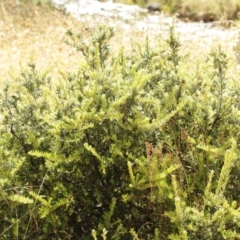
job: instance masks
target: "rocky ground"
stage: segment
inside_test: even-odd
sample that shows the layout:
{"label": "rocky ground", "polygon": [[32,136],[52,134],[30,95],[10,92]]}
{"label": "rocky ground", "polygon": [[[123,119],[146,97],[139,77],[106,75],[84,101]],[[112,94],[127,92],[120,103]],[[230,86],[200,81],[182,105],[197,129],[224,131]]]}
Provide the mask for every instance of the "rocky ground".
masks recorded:
{"label": "rocky ground", "polygon": [[[239,30],[236,26],[234,22],[228,21],[220,21],[207,23],[201,22],[185,22],[171,16],[167,16],[159,12],[150,12],[146,9],[141,8],[137,6],[132,6],[111,2],[113,1],[101,2],[94,0],[83,0],[79,1],[73,0],[52,0],[53,4],[58,7],[63,9],[68,13],[72,14],[78,21],[86,23],[90,25],[94,25],[97,23],[109,24],[118,30],[120,28],[123,38],[134,36],[136,35],[141,36],[148,35],[151,39],[155,39],[159,35],[166,37],[170,27],[174,23],[175,28],[178,33],[184,48],[191,50],[201,49],[201,53],[207,51],[212,47],[218,44],[222,45],[225,50],[231,54],[233,53],[232,49],[238,38],[238,34]],[[136,42],[142,39],[135,38]]]}

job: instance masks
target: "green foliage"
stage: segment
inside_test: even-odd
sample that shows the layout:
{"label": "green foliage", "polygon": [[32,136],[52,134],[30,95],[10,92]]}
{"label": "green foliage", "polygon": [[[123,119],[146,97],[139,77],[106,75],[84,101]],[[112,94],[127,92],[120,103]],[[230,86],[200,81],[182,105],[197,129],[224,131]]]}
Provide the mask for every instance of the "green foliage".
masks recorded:
{"label": "green foliage", "polygon": [[224,163],[219,178],[217,181],[217,186],[213,187],[213,181],[214,171],[212,170],[209,174],[209,178],[203,197],[201,206],[189,206],[183,197],[181,199],[179,192],[179,186],[177,186],[176,178],[173,178],[173,184],[175,192],[175,211],[167,213],[173,223],[175,223],[179,233],[177,234],[172,234],[168,237],[171,239],[239,239],[240,235],[239,231],[240,227],[239,221],[240,219],[239,213],[240,209],[236,207],[238,202],[234,201],[228,200],[228,196],[224,196],[226,186],[228,183],[231,170],[239,158],[236,153],[236,142],[233,142],[231,148],[227,150],[224,156]]}
{"label": "green foliage", "polygon": [[79,61],[75,72],[61,72],[59,79],[49,79],[47,70],[41,73],[32,62],[22,70],[20,76],[8,81],[2,91],[0,101],[1,114],[0,161],[0,203],[0,239],[125,239],[238,239],[240,230],[239,185],[239,122],[240,118],[239,103],[239,87],[236,80],[228,77],[227,56],[219,47],[211,52],[205,62],[188,64],[185,57],[179,53],[180,43],[172,27],[167,41],[160,40],[155,46],[150,46],[147,38],[143,45],[134,45],[132,51],[126,52],[121,48],[113,55],[108,41],[113,37],[113,29],[101,26],[94,30],[86,30],[85,37],[68,31],[69,39],[67,43],[79,52]]}

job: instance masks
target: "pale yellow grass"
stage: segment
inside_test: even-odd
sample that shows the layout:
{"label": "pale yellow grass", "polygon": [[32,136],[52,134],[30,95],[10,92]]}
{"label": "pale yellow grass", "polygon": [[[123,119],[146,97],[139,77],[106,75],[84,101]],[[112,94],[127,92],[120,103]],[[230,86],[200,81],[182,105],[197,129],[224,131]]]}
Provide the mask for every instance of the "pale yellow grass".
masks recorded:
{"label": "pale yellow grass", "polygon": [[204,20],[208,21],[217,20],[233,20],[240,19],[240,4],[239,0],[170,0],[172,1],[166,0],[117,0],[115,1],[130,4],[138,4],[141,6],[145,6],[150,3],[154,3],[158,2],[161,4],[161,8],[164,12],[171,13],[179,13],[182,18],[187,18],[191,20]]}
{"label": "pale yellow grass", "polygon": [[[80,23],[72,17],[60,11],[52,9],[48,6],[38,6],[31,4],[22,3],[16,4],[17,0],[1,0],[0,5],[0,83],[9,78],[9,72],[11,68],[13,72],[17,73],[20,67],[21,62],[24,66],[32,57],[38,68],[42,70],[47,67],[51,66],[51,73],[54,77],[58,77],[58,66],[63,70],[70,71],[75,68],[80,56],[76,51],[65,43],[67,29],[71,29],[75,32],[85,34],[86,24]],[[146,36],[145,32],[140,32],[133,29],[130,34],[120,28],[115,30],[116,33],[114,38],[111,42],[113,53],[122,45],[128,50],[131,46],[131,40],[134,42],[143,43]],[[205,53],[210,49],[210,45],[200,40],[186,41],[182,40],[182,49],[185,51],[190,51],[190,61],[199,57],[203,57]],[[156,42],[157,34],[152,31],[153,33],[150,32],[150,42]],[[223,42],[219,39],[226,50],[230,48],[231,43],[227,42]],[[97,20],[93,18],[89,25],[90,27],[96,25]],[[122,25],[121,20],[117,25]],[[106,23],[111,20],[106,20]]]}
{"label": "pale yellow grass", "polygon": [[50,8],[49,6],[41,6],[41,7],[31,4],[20,4],[18,5],[13,1],[6,0],[5,2],[1,2],[0,17],[0,76],[1,80],[8,78],[10,68],[14,69],[15,73],[19,68],[21,63],[24,65],[32,59],[36,62],[38,67],[41,69],[51,66],[53,71],[56,72],[58,65],[69,70],[73,67],[71,63],[75,61],[77,57],[77,53],[65,43],[67,29],[73,29],[74,31],[81,32],[83,28],[83,26],[70,16],[68,16],[61,12]]}
{"label": "pale yellow grass", "polygon": [[193,19],[199,20],[197,18],[201,19],[201,17],[211,21],[211,15],[213,20],[220,20],[235,19],[233,20],[240,18],[240,4],[238,0],[227,0],[229,1],[223,0],[183,0],[181,4],[181,11],[183,15],[190,16],[190,19],[195,20]]}
{"label": "pale yellow grass", "polygon": [[[76,67],[76,63],[80,60],[80,54],[75,51],[76,50],[64,43],[67,38],[66,32],[68,29],[72,29],[74,33],[88,34],[86,27],[96,26],[96,22],[100,22],[93,17],[91,22],[89,24],[84,21],[81,23],[69,15],[68,15],[61,11],[51,8],[47,5],[39,6],[28,3],[22,3],[16,4],[17,0],[1,0],[0,5],[0,83],[10,77],[9,72],[18,73],[21,65],[26,65],[32,58],[40,70],[50,67],[51,69],[51,73],[54,77],[58,77],[58,69],[70,71]],[[126,36],[121,29],[115,30],[116,34],[114,38],[111,42],[113,50],[117,50],[121,45],[130,46],[131,38],[133,36]],[[104,21],[107,25],[108,20]],[[134,37],[138,37],[137,33]]]}

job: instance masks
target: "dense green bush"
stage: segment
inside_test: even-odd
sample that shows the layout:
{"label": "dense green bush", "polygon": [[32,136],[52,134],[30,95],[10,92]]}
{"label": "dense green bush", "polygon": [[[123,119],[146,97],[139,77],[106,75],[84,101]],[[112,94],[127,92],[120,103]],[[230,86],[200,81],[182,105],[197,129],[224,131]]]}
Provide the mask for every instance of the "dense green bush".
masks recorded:
{"label": "dense green bush", "polygon": [[1,93],[0,102],[1,106],[0,185],[1,189],[0,239],[177,239],[240,239],[239,176],[239,124],[240,116],[239,87],[236,80],[228,77],[227,64],[227,56],[219,48],[210,53],[205,62],[188,64],[184,56],[179,53],[180,44],[171,27],[168,41],[161,40],[154,46],[150,46],[147,38],[144,45],[134,45],[132,51],[125,52],[122,47],[115,55],[111,52],[109,41],[113,35],[113,29],[100,26],[96,31],[88,30],[89,38],[68,31],[69,40],[68,44],[78,50],[80,59],[75,72],[61,72],[61,79],[49,79],[47,71],[39,72],[33,63],[22,69],[20,76],[8,81]]}

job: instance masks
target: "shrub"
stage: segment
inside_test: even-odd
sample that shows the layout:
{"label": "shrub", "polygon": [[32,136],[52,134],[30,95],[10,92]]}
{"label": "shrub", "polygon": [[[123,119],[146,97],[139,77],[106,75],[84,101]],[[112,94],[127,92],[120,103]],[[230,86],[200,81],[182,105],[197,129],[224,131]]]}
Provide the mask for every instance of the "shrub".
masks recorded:
{"label": "shrub", "polygon": [[1,94],[2,123],[1,128],[1,186],[0,235],[2,239],[148,239],[239,239],[239,215],[238,196],[239,165],[238,152],[239,138],[238,133],[239,119],[239,91],[234,79],[228,78],[227,69],[227,55],[219,48],[212,51],[206,61],[195,65],[187,63],[185,57],[179,54],[180,43],[172,27],[167,42],[161,40],[154,46],[150,46],[147,38],[143,46],[135,44],[132,51],[126,53],[122,47],[115,55],[111,53],[109,42],[113,35],[113,29],[101,26],[96,31],[87,30],[89,37],[85,39],[81,34],[77,35],[68,30],[68,44],[78,50],[80,59],[75,72],[61,72],[61,78],[54,81],[48,77],[48,71],[39,72],[34,63],[30,63],[14,81],[8,81]]}

